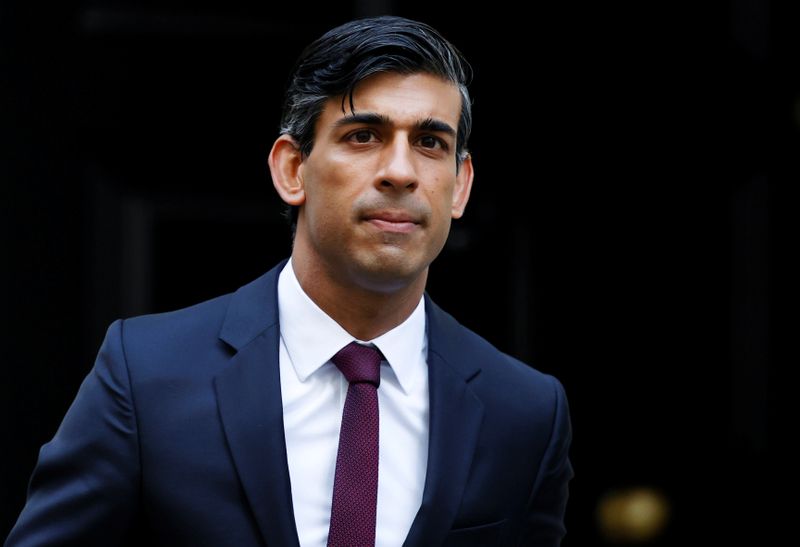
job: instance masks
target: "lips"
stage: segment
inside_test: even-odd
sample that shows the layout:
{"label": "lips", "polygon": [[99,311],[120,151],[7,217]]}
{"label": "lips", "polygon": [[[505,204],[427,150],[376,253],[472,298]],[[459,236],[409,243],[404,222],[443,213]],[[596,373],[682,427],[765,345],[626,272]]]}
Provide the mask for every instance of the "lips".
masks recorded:
{"label": "lips", "polygon": [[372,212],[364,216],[365,220],[372,225],[382,231],[401,233],[408,233],[416,229],[421,222],[411,214],[405,211],[387,210]]}

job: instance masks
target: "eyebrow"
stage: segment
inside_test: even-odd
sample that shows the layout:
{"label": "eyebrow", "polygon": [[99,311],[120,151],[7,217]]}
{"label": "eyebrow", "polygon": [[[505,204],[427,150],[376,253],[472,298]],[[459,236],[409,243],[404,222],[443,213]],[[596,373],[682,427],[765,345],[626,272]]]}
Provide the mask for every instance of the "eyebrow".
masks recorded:
{"label": "eyebrow", "polygon": [[[390,118],[382,114],[368,112],[364,112],[345,116],[339,119],[334,123],[334,127],[341,127],[351,125],[359,124],[381,126],[389,126],[393,123]],[[429,117],[416,123],[415,128],[420,130],[444,133],[452,137],[456,137],[456,130],[446,122]]]}

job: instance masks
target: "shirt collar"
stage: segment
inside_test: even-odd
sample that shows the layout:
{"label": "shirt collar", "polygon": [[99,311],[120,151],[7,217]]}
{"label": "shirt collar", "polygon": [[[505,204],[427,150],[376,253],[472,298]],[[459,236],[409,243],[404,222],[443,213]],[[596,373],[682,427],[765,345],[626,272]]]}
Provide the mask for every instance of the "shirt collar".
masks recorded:
{"label": "shirt collar", "polygon": [[[295,276],[291,259],[279,275],[278,286],[279,319],[281,336],[292,364],[299,380],[303,382],[331,359],[333,355],[346,345],[356,339],[316,305],[303,290]],[[424,362],[427,350],[424,297],[409,317],[401,324],[371,341],[356,341],[374,344],[384,355],[404,392],[408,394],[422,371],[419,364]]]}
{"label": "shirt collar", "polygon": [[427,359],[427,337],[425,329],[425,313],[424,298],[421,298],[419,304],[405,321],[391,330],[376,338],[372,341],[384,355],[404,392],[409,394],[420,374],[427,373],[427,367],[423,366]]}

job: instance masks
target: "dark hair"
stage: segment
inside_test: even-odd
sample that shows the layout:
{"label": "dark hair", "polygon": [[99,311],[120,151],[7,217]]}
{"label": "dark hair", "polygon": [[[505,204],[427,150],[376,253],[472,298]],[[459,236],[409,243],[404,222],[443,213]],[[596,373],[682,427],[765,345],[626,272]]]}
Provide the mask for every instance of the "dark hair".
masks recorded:
{"label": "dark hair", "polygon": [[[313,148],[315,124],[323,109],[326,101],[332,97],[342,96],[342,110],[347,100],[353,109],[352,95],[357,84],[372,75],[384,72],[395,72],[404,74],[427,73],[438,76],[455,84],[459,89],[461,97],[461,113],[457,129],[456,160],[459,166],[467,156],[467,144],[472,124],[471,103],[467,87],[471,78],[471,67],[461,53],[434,29],[426,24],[396,16],[380,16],[350,21],[329,31],[305,48],[296,63],[291,75],[285,98],[281,123],[281,133],[290,135],[299,144],[302,155],[307,156]],[[291,208],[291,222],[296,221],[296,208]]]}

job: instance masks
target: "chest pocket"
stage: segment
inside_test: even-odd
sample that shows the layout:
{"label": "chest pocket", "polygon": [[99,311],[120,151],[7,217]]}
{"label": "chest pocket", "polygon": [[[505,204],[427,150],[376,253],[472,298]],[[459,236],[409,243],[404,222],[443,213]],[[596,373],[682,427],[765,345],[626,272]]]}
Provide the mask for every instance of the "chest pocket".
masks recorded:
{"label": "chest pocket", "polygon": [[446,537],[442,545],[444,547],[461,547],[474,546],[479,547],[500,546],[504,529],[506,528],[507,519],[483,525],[464,528],[453,529]]}

